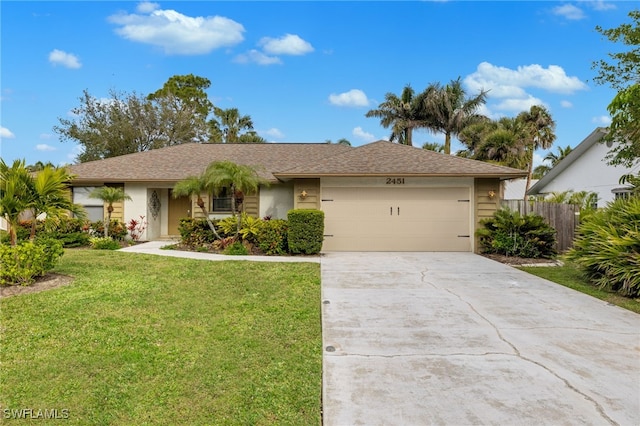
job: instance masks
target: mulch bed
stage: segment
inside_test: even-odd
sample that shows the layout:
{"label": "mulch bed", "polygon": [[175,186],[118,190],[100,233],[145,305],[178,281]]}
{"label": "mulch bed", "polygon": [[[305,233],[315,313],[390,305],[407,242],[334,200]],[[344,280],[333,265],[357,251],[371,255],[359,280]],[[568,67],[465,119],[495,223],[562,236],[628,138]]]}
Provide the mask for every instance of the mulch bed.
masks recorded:
{"label": "mulch bed", "polygon": [[69,276],[53,273],[48,273],[43,276],[38,278],[34,283],[28,286],[21,286],[17,285],[11,286],[0,286],[0,298],[4,298],[12,296],[38,292],[55,288],[67,285],[73,282],[74,278]]}
{"label": "mulch bed", "polygon": [[525,258],[513,257],[496,254],[480,254],[483,256],[496,261],[512,266],[535,265],[557,265],[560,263],[554,259],[532,258]]}

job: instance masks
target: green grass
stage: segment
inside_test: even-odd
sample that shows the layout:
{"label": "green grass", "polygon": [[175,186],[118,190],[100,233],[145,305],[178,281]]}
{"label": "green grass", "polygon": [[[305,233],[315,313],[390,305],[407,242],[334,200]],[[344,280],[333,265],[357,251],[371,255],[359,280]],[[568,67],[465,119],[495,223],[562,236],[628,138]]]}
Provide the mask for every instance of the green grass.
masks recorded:
{"label": "green grass", "polygon": [[556,267],[525,267],[519,268],[524,271],[589,295],[640,314],[640,300],[624,297],[612,292],[606,290],[602,290],[588,282],[586,278],[576,266],[570,263],[566,263],[565,265]]}
{"label": "green grass", "polygon": [[48,291],[7,298],[0,301],[0,408],[5,409],[67,409],[69,414],[66,424],[101,425],[189,424],[316,425],[320,423],[322,349],[321,344],[319,265],[306,263],[255,263],[243,261],[211,262],[116,252],[85,250],[67,250],[55,272],[76,276],[72,285]]}

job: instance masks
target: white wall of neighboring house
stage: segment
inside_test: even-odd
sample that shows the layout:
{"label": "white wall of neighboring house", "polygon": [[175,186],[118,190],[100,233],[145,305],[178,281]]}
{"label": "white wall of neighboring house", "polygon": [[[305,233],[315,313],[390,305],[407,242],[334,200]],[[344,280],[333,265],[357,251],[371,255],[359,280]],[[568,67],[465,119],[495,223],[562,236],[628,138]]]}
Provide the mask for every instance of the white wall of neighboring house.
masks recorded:
{"label": "white wall of neighboring house", "polygon": [[294,208],[293,181],[281,184],[275,184],[268,187],[261,187],[260,191],[259,210],[259,216],[262,218],[266,216],[270,216],[274,219],[287,219],[287,215],[288,211]]}
{"label": "white wall of neighboring house", "polygon": [[[503,181],[503,200],[523,200],[525,196],[525,191],[527,179],[523,178],[524,179],[515,179],[507,180]],[[530,185],[531,188],[532,186],[539,181],[536,179],[532,179]]]}
{"label": "white wall of neighboring house", "polygon": [[0,218],[0,230],[7,230],[7,224],[5,219],[4,218]]}
{"label": "white wall of neighboring house", "polygon": [[594,143],[591,147],[572,163],[571,166],[563,171],[544,187],[544,193],[560,192],[571,190],[575,192],[583,191],[594,192],[598,194],[598,207],[603,207],[609,202],[615,199],[612,189],[621,187],[619,180],[622,175],[632,172],[632,169],[620,166],[612,166],[607,163],[605,158],[610,149],[605,143]]}

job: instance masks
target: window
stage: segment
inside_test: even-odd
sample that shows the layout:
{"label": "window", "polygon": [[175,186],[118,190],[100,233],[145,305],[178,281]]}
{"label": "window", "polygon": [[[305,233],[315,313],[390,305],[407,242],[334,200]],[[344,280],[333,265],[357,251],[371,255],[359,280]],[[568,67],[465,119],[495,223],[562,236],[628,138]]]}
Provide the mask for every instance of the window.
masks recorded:
{"label": "window", "polygon": [[90,198],[89,195],[96,187],[73,187],[73,202],[82,205],[87,214],[87,219],[92,222],[104,220],[104,206],[102,200],[98,199]]}
{"label": "window", "polygon": [[231,212],[231,204],[232,200],[230,194],[230,188],[225,188],[216,196],[212,196],[212,201],[211,212]]}

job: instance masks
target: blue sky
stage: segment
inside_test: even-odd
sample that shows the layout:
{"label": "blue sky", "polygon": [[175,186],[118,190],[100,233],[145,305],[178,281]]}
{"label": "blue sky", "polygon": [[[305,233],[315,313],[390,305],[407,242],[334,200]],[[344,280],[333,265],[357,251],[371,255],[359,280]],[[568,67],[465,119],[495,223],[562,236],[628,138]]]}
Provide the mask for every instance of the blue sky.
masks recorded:
{"label": "blue sky", "polygon": [[[593,1],[566,2],[472,1],[372,2],[225,2],[1,1],[0,154],[4,160],[25,159],[28,164],[48,160],[55,164],[72,163],[79,149],[73,142],[61,142],[53,130],[59,117],[68,118],[85,88],[96,98],[107,98],[110,89],[145,94],[158,90],[172,75],[192,73],[210,79],[209,97],[219,108],[236,108],[252,117],[257,132],[271,142],[318,142],[347,138],[354,146],[389,137],[389,130],[381,127],[378,119],[365,117],[365,113],[383,101],[386,92],[400,93],[407,83],[419,92],[434,81],[444,84],[461,76],[468,94],[490,89],[484,113],[490,117],[513,116],[535,104],[545,104],[558,124],[556,145],[576,145],[597,127],[609,124],[606,107],[615,94],[610,88],[594,85],[592,63],[621,48],[595,32],[596,24],[609,29],[629,20],[627,13],[638,6],[635,2]],[[414,145],[444,141],[444,136],[421,131],[414,134]]]}

